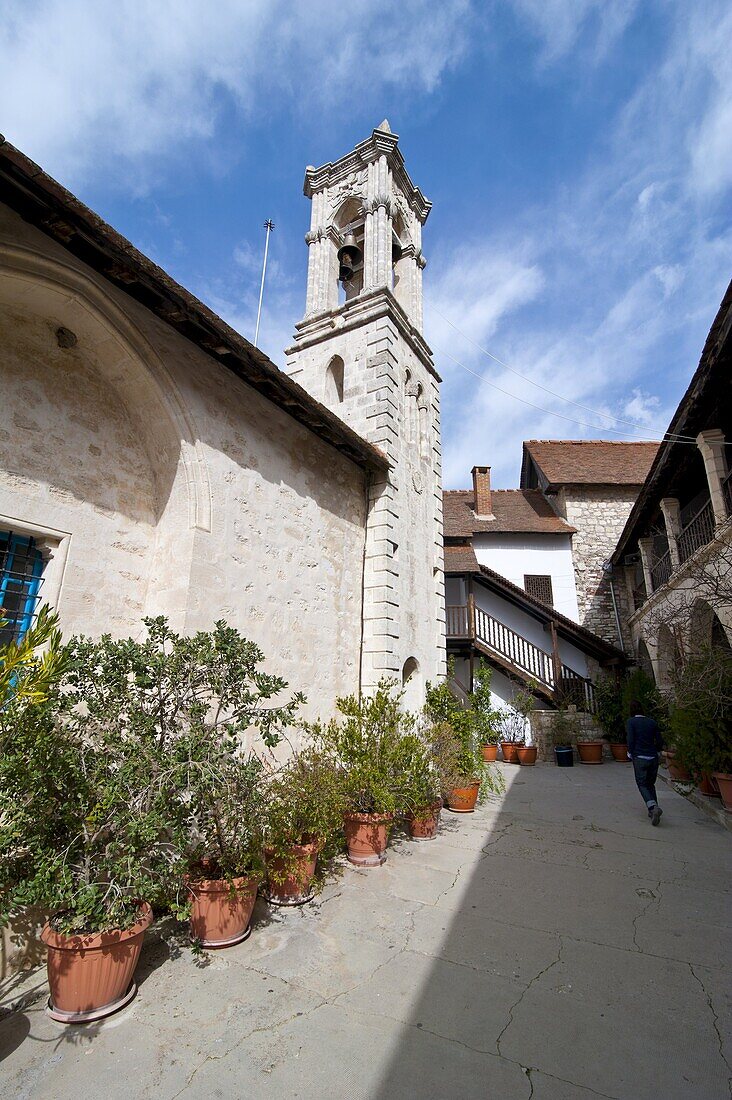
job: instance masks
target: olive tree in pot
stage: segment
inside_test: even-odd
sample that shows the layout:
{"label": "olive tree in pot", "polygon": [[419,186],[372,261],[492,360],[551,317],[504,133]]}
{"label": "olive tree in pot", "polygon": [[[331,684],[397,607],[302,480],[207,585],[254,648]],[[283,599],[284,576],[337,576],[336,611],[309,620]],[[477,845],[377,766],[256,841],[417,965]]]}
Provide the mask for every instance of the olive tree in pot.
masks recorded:
{"label": "olive tree in pot", "polygon": [[[56,662],[64,677],[45,700],[19,714],[17,700],[2,709],[3,760],[0,779],[0,894],[5,915],[22,906],[36,906],[51,914],[41,934],[47,950],[51,1016],[62,1022],[80,1022],[109,1015],[135,995],[133,976],[145,931],[152,921],[151,904],[172,861],[160,841],[163,826],[150,754],[145,741],[123,724],[111,724],[84,702],[91,689],[103,697],[107,684],[97,663],[87,664],[88,647],[73,642],[62,652],[55,629],[47,640],[49,647],[45,661]],[[6,723],[16,718],[11,738]],[[114,679],[124,678],[124,671],[114,669]],[[41,629],[47,621],[40,615],[37,626]],[[37,642],[34,630],[28,635]]]}
{"label": "olive tree in pot", "polygon": [[403,758],[402,781],[403,800],[405,804],[407,824],[411,838],[418,841],[434,839],[437,834],[442,806],[441,787],[441,773],[435,753],[436,746],[429,729],[420,728],[419,734],[405,737],[401,752]]}
{"label": "olive tree in pot", "polygon": [[518,689],[509,703],[497,713],[497,717],[502,755],[505,762],[519,764],[535,764],[537,752],[535,745],[526,745],[526,733],[530,726],[530,716],[535,708],[535,698],[529,689]]}
{"label": "olive tree in pot", "polygon": [[284,766],[269,777],[266,788],[265,845],[267,897],[275,905],[299,905],[312,899],[317,888],[322,885],[327,868],[340,848],[343,822],[343,801],[339,774],[332,758],[310,745],[294,755]]}
{"label": "olive tree in pot", "polygon": [[473,680],[473,690],[471,694],[474,728],[480,744],[483,760],[487,763],[496,762],[500,733],[500,714],[493,704],[491,688],[492,678],[492,670],[481,657],[474,671]]}
{"label": "olive tree in pot", "polygon": [[574,748],[579,732],[579,723],[576,713],[565,708],[561,708],[552,714],[551,734],[556,763],[560,767],[572,767],[574,762]]}
{"label": "olive tree in pot", "polygon": [[448,808],[454,812],[473,812],[477,804],[485,799],[489,793],[496,793],[503,789],[502,777],[483,757],[482,746],[485,729],[480,716],[476,719],[476,712],[473,707],[464,707],[452,692],[446,679],[435,685],[428,683],[422,721],[427,730],[431,753],[440,774],[442,794]]}
{"label": "olive tree in pot", "polygon": [[307,727],[313,744],[317,750],[330,757],[338,771],[342,802],[343,821],[349,862],[360,867],[380,866],[385,860],[389,832],[396,814],[407,810],[403,776],[406,752],[414,729],[414,719],[401,709],[401,695],[392,681],[382,679],[372,697],[348,696],[337,700],[338,716],[327,723],[318,723]]}
{"label": "olive tree in pot", "polygon": [[669,723],[671,736],[675,747],[675,761],[689,770],[703,791],[711,791],[710,778],[715,781],[724,805],[728,811],[732,810],[732,651],[722,646],[710,646],[688,659],[677,673],[675,687],[675,704],[671,710]]}
{"label": "olive tree in pot", "polygon": [[614,759],[619,762],[628,762],[625,721],[628,716],[624,713],[623,698],[623,685],[615,675],[604,675],[599,677],[595,686],[596,718],[603,731],[603,737],[608,743]]}

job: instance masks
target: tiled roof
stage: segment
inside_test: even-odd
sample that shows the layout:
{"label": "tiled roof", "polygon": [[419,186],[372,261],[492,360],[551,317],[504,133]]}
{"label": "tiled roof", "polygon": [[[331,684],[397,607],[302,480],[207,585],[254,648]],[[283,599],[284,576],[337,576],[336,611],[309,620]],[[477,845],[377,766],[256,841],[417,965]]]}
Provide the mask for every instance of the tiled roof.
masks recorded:
{"label": "tiled roof", "polygon": [[446,573],[465,573],[469,572],[480,573],[480,567],[471,544],[464,545],[446,545],[444,549]]}
{"label": "tiled roof", "polygon": [[473,512],[474,495],[472,490],[448,490],[443,493],[444,531],[445,538],[466,538],[478,533],[490,532],[505,533],[538,533],[571,534],[576,530],[555,513],[550,504],[539,490],[491,490],[492,508],[494,519],[476,518]]}
{"label": "tiled roof", "polygon": [[657,441],[635,442],[596,440],[527,440],[523,446],[550,484],[640,485],[644,482],[660,445]]}

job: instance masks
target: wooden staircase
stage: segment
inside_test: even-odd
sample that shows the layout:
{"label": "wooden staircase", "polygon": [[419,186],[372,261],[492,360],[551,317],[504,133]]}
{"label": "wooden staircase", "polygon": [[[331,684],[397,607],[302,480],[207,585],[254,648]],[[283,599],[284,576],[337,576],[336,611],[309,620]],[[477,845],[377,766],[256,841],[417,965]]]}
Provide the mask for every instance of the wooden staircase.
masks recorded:
{"label": "wooden staircase", "polygon": [[446,632],[448,641],[468,643],[494,666],[513,679],[517,679],[554,705],[573,702],[579,709],[594,712],[595,708],[594,686],[591,680],[567,666],[560,660],[555,625],[551,624],[552,652],[547,652],[473,604],[446,606]]}

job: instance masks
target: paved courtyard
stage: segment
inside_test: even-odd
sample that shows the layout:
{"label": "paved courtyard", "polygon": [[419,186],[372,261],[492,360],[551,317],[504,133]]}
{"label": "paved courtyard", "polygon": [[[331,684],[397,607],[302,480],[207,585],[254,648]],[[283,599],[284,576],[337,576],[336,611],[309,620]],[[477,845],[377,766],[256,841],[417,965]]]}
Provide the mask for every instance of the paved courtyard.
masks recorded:
{"label": "paved courtyard", "polygon": [[370,872],[346,868],[316,903],[301,910],[268,911],[263,903],[251,939],[237,947],[199,959],[153,932],[143,953],[138,997],[128,1009],[103,1024],[64,1029],[45,1016],[42,972],[6,993],[5,1003],[24,1001],[0,1022],[0,1096],[20,1100],[114,1100],[118,1098],[319,1098],[323,1100],[409,1098],[584,1100],[593,1097],[720,1100],[729,1096],[732,1073],[731,834],[665,787],[660,794],[666,811],[661,828],[651,829],[627,767],[609,762],[600,767],[505,769],[509,790],[470,817],[445,814],[445,826],[437,841],[418,844],[396,836],[385,867]]}

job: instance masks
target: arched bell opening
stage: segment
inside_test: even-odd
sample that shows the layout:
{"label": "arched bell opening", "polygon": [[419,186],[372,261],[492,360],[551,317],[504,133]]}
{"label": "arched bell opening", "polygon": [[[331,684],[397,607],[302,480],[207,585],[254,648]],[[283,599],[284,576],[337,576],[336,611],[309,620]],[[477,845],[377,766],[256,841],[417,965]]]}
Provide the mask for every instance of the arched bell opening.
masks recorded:
{"label": "arched bell opening", "polygon": [[360,201],[354,198],[348,198],[339,209],[334,222],[338,235],[337,259],[338,267],[338,289],[339,305],[353,299],[362,291],[364,282],[365,218]]}

